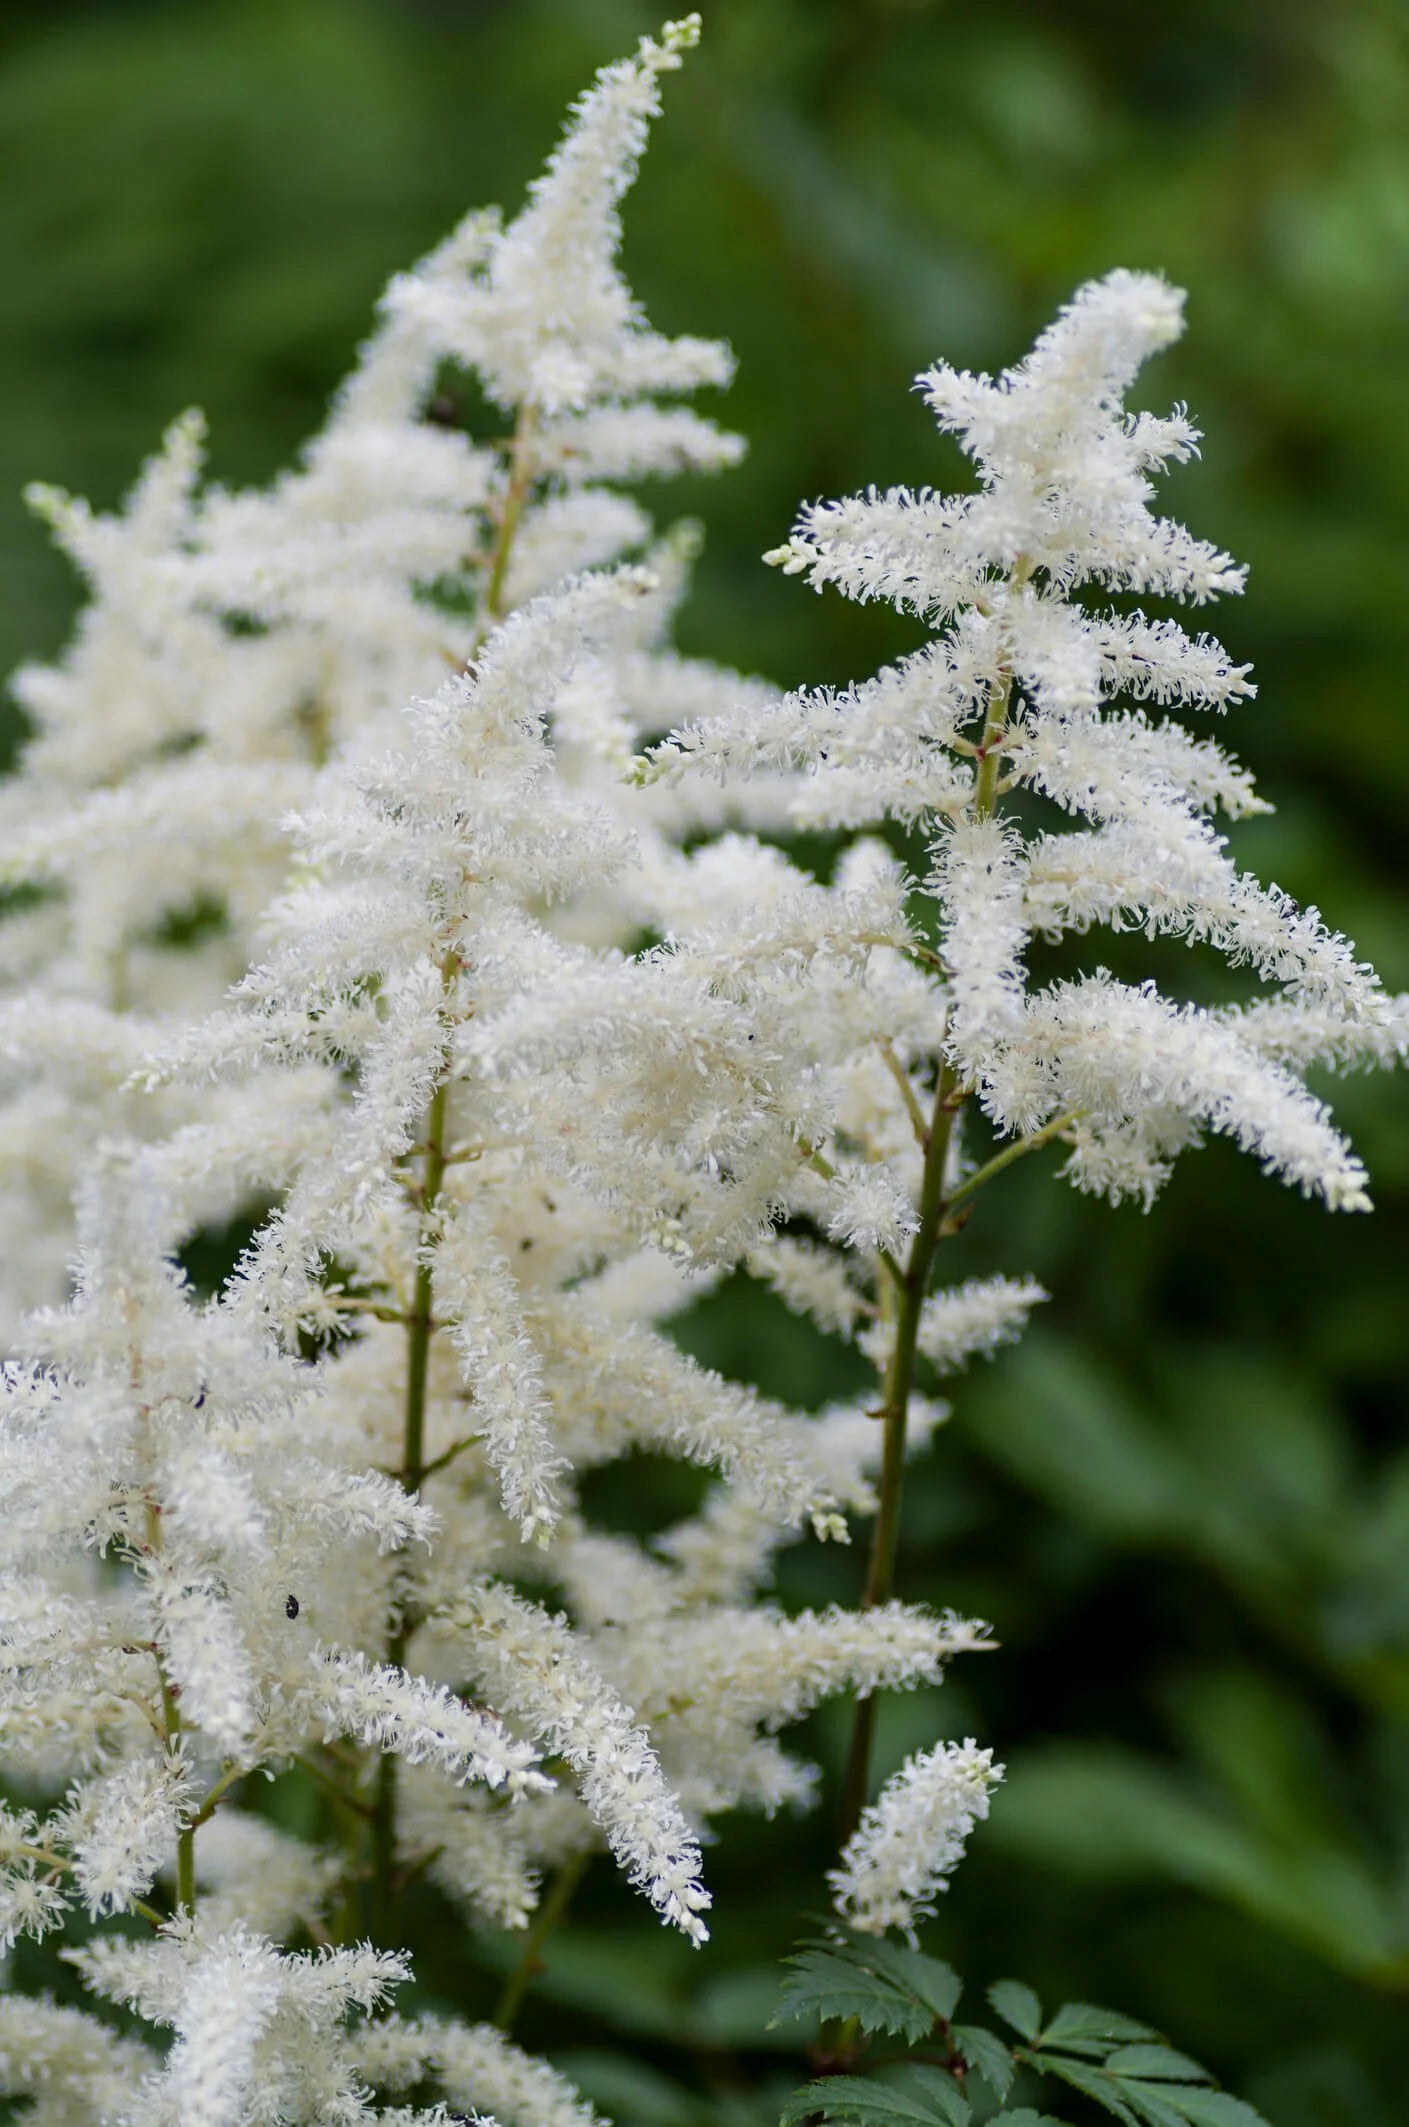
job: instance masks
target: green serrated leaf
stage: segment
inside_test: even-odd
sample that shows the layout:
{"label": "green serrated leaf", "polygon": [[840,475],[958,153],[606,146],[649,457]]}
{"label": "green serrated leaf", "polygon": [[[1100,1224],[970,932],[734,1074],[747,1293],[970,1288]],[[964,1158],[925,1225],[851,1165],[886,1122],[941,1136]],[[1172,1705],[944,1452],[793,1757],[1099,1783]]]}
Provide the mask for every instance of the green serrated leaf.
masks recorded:
{"label": "green serrated leaf", "polygon": [[1090,2003],[1075,2002],[1061,2005],[1043,2032],[1043,2045],[1083,2043],[1098,2041],[1125,2043],[1157,2040],[1158,2034],[1149,2027],[1117,2012]]}
{"label": "green serrated leaf", "polygon": [[1268,2127],[1268,2121],[1252,2105],[1226,2092],[1214,2088],[1169,2088],[1167,2092],[1169,2100],[1189,2127]]}
{"label": "green serrated leaf", "polygon": [[961,1992],[961,1983],[950,1967],[913,1949],[854,1936],[809,1944],[786,1962],[792,1968],[783,1985],[784,2002],[774,2022],[815,2012],[826,2018],[855,2016],[867,2032],[884,2031],[903,2036],[912,2043],[928,2034],[937,2019],[948,2022]]}
{"label": "green serrated leaf", "polygon": [[797,2123],[818,2118],[841,2118],[847,2116],[844,2108],[848,2094],[863,2086],[858,2079],[838,2076],[813,2080],[792,2093],[785,2102],[780,2112],[780,2127],[797,2127]]}
{"label": "green serrated leaf", "polygon": [[1057,2120],[1053,2115],[1038,2112],[1027,2106],[1010,2111],[1006,2110],[990,2118],[986,2127],[1070,2127],[1070,2123]]}
{"label": "green serrated leaf", "polygon": [[1035,2040],[1042,2028],[1042,2014],[1040,2002],[1034,1991],[1023,1982],[1002,1979],[988,1988],[988,1999],[997,2014],[1026,2040]]}
{"label": "green serrated leaf", "polygon": [[1000,2102],[1006,2097],[1013,2081],[1015,2070],[1010,2048],[993,2033],[982,2027],[957,2025],[952,2028],[951,2039],[972,2069],[980,2074]]}
{"label": "green serrated leaf", "polygon": [[[1121,2047],[1109,2054],[1103,2064],[1105,2071],[1111,2074],[1185,2083],[1210,2083],[1212,2079],[1200,2065],[1187,2056],[1161,2044],[1139,2043]],[[1050,2043],[1050,2034],[1044,2034],[1044,2044]]]}
{"label": "green serrated leaf", "polygon": [[1151,2083],[1128,2078],[1119,2082],[1118,2087],[1145,2127],[1185,2127],[1186,2117],[1182,2109],[1182,2102],[1188,2087],[1166,2083]]}
{"label": "green serrated leaf", "polygon": [[949,2072],[923,2063],[908,2062],[886,2075],[883,2086],[916,2107],[927,2107],[926,2117],[946,2122],[946,2127],[968,2127],[972,2110]]}
{"label": "green serrated leaf", "polygon": [[1095,2101],[1121,2121],[1124,2127],[1141,2127],[1141,2116],[1130,2101],[1127,2087],[1104,2075],[1099,2068],[1058,2055],[1041,2052],[1033,2056],[1032,2065],[1041,2071],[1056,2076]]}
{"label": "green serrated leaf", "polygon": [[817,2079],[793,2094],[783,2108],[779,2127],[795,2127],[815,2117],[838,2127],[969,2127],[972,2112],[951,2077],[939,2070],[910,2062],[889,2081],[839,2075]]}
{"label": "green serrated leaf", "polygon": [[950,2021],[962,1993],[962,1982],[950,1966],[917,1950],[879,1939],[854,1948],[851,1953],[857,1962],[865,1964],[882,1976],[887,1976],[932,2010],[932,2020]]}
{"label": "green serrated leaf", "polygon": [[836,1952],[809,1948],[786,1961],[791,1968],[783,1982],[783,2001],[772,2023],[807,2017],[814,2013],[825,2019],[856,2018],[866,2032],[885,2031],[914,2043],[929,2033],[935,2019],[932,2008],[891,1978]]}

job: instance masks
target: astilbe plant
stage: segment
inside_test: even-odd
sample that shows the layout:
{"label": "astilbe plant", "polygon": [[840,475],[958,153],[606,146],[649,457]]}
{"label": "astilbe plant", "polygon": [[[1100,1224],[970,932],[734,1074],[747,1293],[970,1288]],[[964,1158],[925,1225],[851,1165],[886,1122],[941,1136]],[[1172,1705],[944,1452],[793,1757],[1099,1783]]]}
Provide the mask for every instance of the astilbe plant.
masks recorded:
{"label": "astilbe plant", "polygon": [[[827,1695],[856,1694],[830,1947],[810,1953],[823,2059],[855,2067],[868,2030],[944,2031],[947,2057],[908,2116],[961,2120],[971,2073],[1001,2102],[1016,2070],[1069,2059],[1017,1989],[1019,2050],[953,2026],[949,1985],[884,1933],[916,1938],[1002,1775],[987,1748],[937,1743],[868,1801],[874,1694],[935,1681],[987,1628],[895,1599],[902,1468],[945,1412],[926,1390],[1018,1334],[1041,1289],[1021,1277],[934,1284],[941,1249],[1011,1160],[1055,1143],[1078,1187],[1150,1202],[1178,1152],[1212,1128],[1335,1209],[1367,1208],[1365,1174],[1301,1074],[1399,1055],[1405,1015],[1321,920],[1237,871],[1211,819],[1257,809],[1247,776],[1212,743],[1123,700],[1221,710],[1251,689],[1217,642],[1076,591],[1207,599],[1242,582],[1230,559],[1149,513],[1149,473],[1194,447],[1189,422],[1122,412],[1136,366],[1179,331],[1179,296],[1152,276],[1117,273],[1082,290],[1023,365],[995,382],[936,368],[921,388],[981,472],[970,495],[874,494],[805,511],[782,566],[929,619],[936,641],[861,686],[785,697],[668,647],[694,535],[662,539],[615,483],[728,465],[739,445],[675,399],[729,376],[721,345],[653,333],[617,271],[618,205],[693,17],[599,76],[517,221],[476,216],[386,295],[379,325],[299,469],[259,495],[199,490],[195,419],[178,424],[120,520],[40,497],[94,590],[71,652],[19,681],[37,730],[6,797],[10,882],[2,1155],[18,1338],[5,1380],[0,1732],[14,1795],[0,1822],[0,1922],[9,1941],[79,1926],[65,1953],[89,1990],[151,2030],[20,1994],[0,2005],[0,2083],[46,2121],[447,2121],[451,2105],[518,2127],[589,2127],[591,2107],[506,2038],[539,1938],[598,1849],[688,1939],[706,1939],[701,1836],[722,1811],[809,1804],[817,1777],[777,1736]],[[876,1394],[809,1416],[709,1372],[671,1340],[671,1315],[738,1268],[875,1364]],[[424,1874],[481,1926],[529,1932],[494,2026],[394,2013],[403,1893]],[[1101,923],[1208,943],[1269,985],[1259,1001],[1209,1010],[1092,972],[1033,988],[1026,944]],[[1135,2118],[1232,2121],[1200,2074],[1116,2055],[1161,2050],[1108,2018],[1066,2079]],[[644,1448],[714,1473],[700,1510],[649,1542],[593,1527],[583,1478]],[[874,1519],[862,1604],[787,1616],[766,1595],[781,1544],[846,1538],[849,1517]],[[175,1263],[194,1233],[264,1199],[247,1250],[215,1299],[197,1300]],[[328,1799],[325,1842],[298,1841],[259,1812],[256,1774],[295,1768]],[[885,2086],[841,2075],[793,2110],[887,2119]],[[445,424],[461,372],[504,417],[497,440]],[[847,831],[828,883],[787,853],[794,826]],[[960,1140],[971,1107],[997,1140],[979,1159]]]}

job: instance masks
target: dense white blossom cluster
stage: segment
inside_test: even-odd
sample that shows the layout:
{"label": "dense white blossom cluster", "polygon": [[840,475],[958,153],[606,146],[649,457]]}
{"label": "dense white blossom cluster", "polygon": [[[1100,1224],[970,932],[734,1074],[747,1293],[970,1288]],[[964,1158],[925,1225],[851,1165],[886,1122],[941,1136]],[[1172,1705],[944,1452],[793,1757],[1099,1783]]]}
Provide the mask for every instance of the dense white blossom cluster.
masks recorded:
{"label": "dense white blossom cluster", "polygon": [[[650,542],[649,518],[611,482],[725,467],[739,456],[740,441],[671,397],[728,381],[732,361],[722,343],[661,337],[647,326],[615,266],[618,202],[634,172],[663,73],[678,66],[694,32],[678,25],[602,76],[516,221],[472,213],[442,246],[385,292],[376,329],[299,466],[262,493],[200,488],[202,422],[192,413],[175,423],[120,515],[109,519],[48,488],[30,494],[91,590],[74,642],[56,666],[22,669],[13,685],[34,726],[19,772],[0,792],[0,877],[13,894],[0,935],[0,1094],[0,1199],[7,1227],[29,1237],[0,1267],[0,1305],[7,1318],[63,1289],[75,1174],[95,1133],[162,1135],[212,1108],[177,1091],[135,1103],[123,1090],[155,1024],[199,1017],[249,965],[255,928],[288,869],[287,812],[306,800],[323,763],[396,743],[405,702],[469,663],[495,622],[540,592]],[[582,771],[631,749],[643,696],[669,718],[709,702],[716,675],[658,648],[688,555],[688,535],[663,552],[614,676],[586,670],[564,715]],[[442,415],[441,384],[458,369],[474,374],[512,423],[504,437],[476,441]],[[247,1113],[238,1093],[225,1096],[230,1144],[244,1148],[242,1188],[279,1186],[278,1149],[259,1162],[269,1091],[260,1088]],[[296,1130],[302,1088],[286,1086]]]}
{"label": "dense white blossom cluster", "polygon": [[963,1745],[941,1744],[931,1751],[912,1755],[885,1787],[878,1801],[867,1808],[830,1879],[838,1912],[858,1931],[879,1934],[892,1927],[902,1930],[913,1943],[916,1924],[933,1913],[937,1895],[944,1891],[975,1823],[987,1817],[991,1788],[1002,1780],[1003,1768],[969,1738]]}
{"label": "dense white blossom cluster", "polygon": [[[195,417],[177,423],[119,519],[38,497],[92,590],[72,648],[18,682],[35,734],[2,804],[11,903],[0,931],[0,1201],[13,1355],[0,1382],[0,1753],[31,1801],[0,1811],[0,1938],[90,1930],[67,1954],[94,1995],[154,2027],[151,2045],[49,2000],[0,2006],[0,2085],[44,2120],[446,2122],[468,2110],[513,2127],[594,2127],[590,2106],[490,2027],[380,2013],[407,1960],[369,1942],[422,1874],[481,1925],[526,1928],[549,1872],[605,1850],[667,1925],[705,1939],[702,1839],[719,1812],[808,1804],[817,1778],[779,1736],[826,1697],[932,1685],[988,1628],[897,1601],[890,1586],[899,1470],[947,1414],[925,1390],[1018,1334],[1042,1289],[1007,1277],[929,1289],[936,1247],[1006,1160],[1057,1136],[1078,1186],[1147,1199],[1200,1129],[1222,1130],[1335,1207],[1366,1204],[1363,1171],[1301,1079],[1310,1064],[1393,1060],[1407,1022],[1342,939],[1235,869],[1210,816],[1256,809],[1247,779],[1216,747],[1117,699],[1221,708],[1251,690],[1210,637],[1075,602],[1078,584],[1205,599],[1241,580],[1229,560],[1148,511],[1148,471],[1193,447],[1189,423],[1121,412],[1137,362],[1178,330],[1178,297],[1153,278],[1118,274],[1082,292],[1024,365],[995,383],[935,369],[924,391],[981,467],[973,495],[871,495],[806,511],[785,567],[936,621],[938,641],[858,688],[787,697],[669,648],[693,536],[654,532],[616,482],[730,464],[738,443],[676,400],[730,373],[720,344],[655,334],[619,274],[617,209],[693,17],[602,72],[516,221],[476,215],[385,295],[378,327],[296,472],[254,495],[202,490]],[[911,1929],[930,1909],[1001,1771],[970,1743],[918,1755],[858,1819],[832,1885],[855,1926]],[[876,1394],[808,1415],[698,1365],[670,1335],[671,1317],[735,1269],[875,1364]],[[1024,949],[1100,921],[1209,944],[1276,987],[1261,1002],[1203,1011],[1097,970],[1033,988]],[[593,1526],[588,1475],[645,1450],[706,1472],[699,1511],[645,1540]],[[877,1519],[863,1604],[787,1615],[766,1598],[778,1547]],[[855,834],[824,884],[778,846],[792,823],[878,830],[922,826],[931,867],[914,878],[880,831]],[[217,1297],[198,1298],[176,1264],[191,1237],[240,1213],[251,1239]],[[326,1838],[299,1841],[260,1811],[260,1771],[327,1796]],[[466,372],[505,418],[504,436],[475,442],[442,409]],[[1011,1143],[980,1164],[959,1140],[967,1100]],[[1001,802],[1020,788],[1087,824],[1018,824]]]}
{"label": "dense white blossom cluster", "polygon": [[[942,629],[932,644],[853,689],[794,693],[760,713],[754,703],[687,725],[653,753],[648,773],[679,787],[703,773],[727,779],[793,764],[804,776],[791,813],[799,824],[860,828],[888,819],[929,830],[932,869],[908,885],[930,902],[944,980],[933,987],[927,1039],[1001,1134],[1060,1133],[1070,1148],[1065,1170],[1079,1188],[1151,1202],[1177,1152],[1209,1129],[1229,1135],[1273,1172],[1337,1209],[1368,1209],[1365,1171],[1301,1076],[1311,1066],[1394,1062],[1409,1042],[1409,1013],[1318,915],[1239,871],[1213,818],[1265,811],[1246,774],[1216,743],[1130,702],[1221,713],[1254,692],[1243,668],[1209,635],[1076,596],[1078,592],[1147,594],[1199,604],[1242,587],[1243,573],[1225,554],[1150,510],[1151,473],[1192,453],[1198,436],[1185,414],[1126,414],[1122,399],[1139,365],[1180,333],[1182,297],[1156,276],[1118,271],[1081,289],[1024,362],[995,380],[937,366],[917,381],[940,424],[975,462],[978,488],[952,497],[900,489],[810,506],[773,562],[859,600],[882,598]],[[1032,938],[1053,944],[1096,923],[1204,944],[1276,987],[1273,999],[1212,1009],[1174,1002],[1153,985],[1119,981],[1104,967],[1034,988],[1023,959]],[[1007,794],[1034,794],[1047,809],[1003,807]]]}

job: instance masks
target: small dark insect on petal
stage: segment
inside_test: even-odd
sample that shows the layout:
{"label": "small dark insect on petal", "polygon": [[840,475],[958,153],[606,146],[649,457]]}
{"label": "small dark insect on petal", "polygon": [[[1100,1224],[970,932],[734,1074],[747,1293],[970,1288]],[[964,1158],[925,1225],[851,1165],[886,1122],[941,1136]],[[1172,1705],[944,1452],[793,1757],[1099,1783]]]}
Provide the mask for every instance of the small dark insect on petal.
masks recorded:
{"label": "small dark insect on petal", "polygon": [[300,1613],[300,1605],[297,1597],[291,1593],[286,1596],[284,1607],[286,1616],[290,1620],[296,1619]]}

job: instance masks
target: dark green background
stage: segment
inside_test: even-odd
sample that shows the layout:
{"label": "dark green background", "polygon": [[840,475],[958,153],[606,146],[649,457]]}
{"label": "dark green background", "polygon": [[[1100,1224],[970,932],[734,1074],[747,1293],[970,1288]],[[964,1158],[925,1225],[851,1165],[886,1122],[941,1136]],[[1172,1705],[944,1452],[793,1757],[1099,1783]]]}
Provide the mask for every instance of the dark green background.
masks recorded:
{"label": "dark green background", "polygon": [[[658,326],[729,335],[741,364],[726,415],[752,439],[743,471],[657,503],[703,514],[710,536],[685,643],[790,683],[858,676],[916,637],[890,617],[815,598],[757,565],[802,497],[959,475],[907,386],[936,354],[992,369],[1014,359],[1079,280],[1117,264],[1161,268],[1190,290],[1190,335],[1141,385],[1149,404],[1186,397],[1207,430],[1206,458],[1168,483],[1168,506],[1252,564],[1249,594],[1213,622],[1261,687],[1229,733],[1279,811],[1237,833],[1246,861],[1348,928],[1395,986],[1409,983],[1402,839],[1409,808],[1409,727],[1403,704],[1409,481],[1409,16],[1389,0],[941,5],[918,0],[716,0],[628,208],[628,269]],[[1055,1295],[1029,1342],[958,1386],[957,1413],[908,1500],[902,1588],[991,1616],[1005,1651],[968,1664],[939,1698],[891,1707],[882,1734],[888,1760],[943,1728],[994,1743],[1011,1776],[927,1940],[979,1982],[1011,1969],[1044,1991],[1106,1999],[1163,2027],[1287,2127],[1376,2127],[1403,2120],[1409,1968],[1409,1459],[1402,1427],[1409,1132],[1402,1088],[1365,1078],[1336,1093],[1375,1176],[1376,1216],[1333,1221],[1221,1146],[1189,1158],[1152,1217],[1080,1202],[1032,1164],[987,1196],[951,1267],[1037,1272]],[[265,479],[315,423],[384,282],[474,201],[517,203],[574,92],[658,17],[622,0],[473,4],[288,0],[78,6],[10,0],[0,17],[0,274],[8,317],[0,351],[0,657],[53,654],[75,591],[14,497],[35,476],[114,502],[172,413],[194,401],[209,411],[218,479]],[[750,2107],[773,1959],[820,1896],[821,1832],[739,1823],[712,1854],[717,1944],[693,1962],[601,1875],[560,1944],[524,2034],[570,2061],[631,2127]],[[758,1301],[730,1296],[686,1330],[715,1361],[807,1402],[831,1392],[837,1359]],[[415,1925],[428,1984],[482,2006],[443,1911],[426,1903]],[[790,1599],[854,1595],[859,1559],[797,1552],[787,1566]],[[679,1505],[667,1475],[644,1470],[602,1510],[651,1525]],[[1205,980],[1201,958],[1165,945],[1147,963],[1172,989]],[[834,1766],[842,1725],[825,1719],[808,1740]]]}

